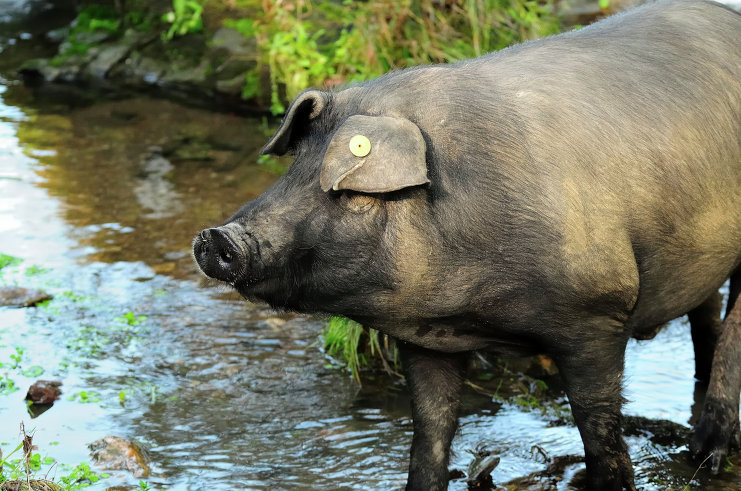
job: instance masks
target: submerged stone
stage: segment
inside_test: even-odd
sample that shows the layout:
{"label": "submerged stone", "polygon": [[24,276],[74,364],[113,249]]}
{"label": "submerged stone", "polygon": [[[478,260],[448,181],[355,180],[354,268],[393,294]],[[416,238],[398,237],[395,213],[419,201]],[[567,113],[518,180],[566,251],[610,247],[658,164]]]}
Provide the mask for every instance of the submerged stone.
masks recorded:
{"label": "submerged stone", "polygon": [[108,470],[128,470],[135,478],[146,478],[151,474],[151,470],[149,466],[150,459],[145,450],[134,442],[121,437],[109,435],[90,444],[91,455],[96,464],[103,469]]}

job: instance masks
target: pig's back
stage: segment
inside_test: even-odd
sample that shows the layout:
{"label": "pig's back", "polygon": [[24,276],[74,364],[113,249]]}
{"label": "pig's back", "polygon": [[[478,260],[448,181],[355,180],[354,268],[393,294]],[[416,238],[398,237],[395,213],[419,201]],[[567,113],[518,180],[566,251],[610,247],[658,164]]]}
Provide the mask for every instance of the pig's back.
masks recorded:
{"label": "pig's back", "polygon": [[[543,229],[520,241],[541,240],[552,243],[541,252],[540,270],[550,274],[554,291],[567,285],[575,289],[570,298],[603,297],[621,289],[638,288],[628,324],[638,333],[681,315],[699,304],[720,286],[741,261],[741,16],[715,4],[700,2],[679,2],[653,5],[627,13],[591,29],[533,43],[466,63],[460,68],[477,72],[474,91],[480,89],[484,79],[495,95],[498,107],[487,109],[495,116],[480,127],[490,126],[492,137],[484,140],[479,159],[471,159],[479,167],[487,157],[499,170],[491,176],[506,183],[507,191],[494,205],[515,208],[510,218],[537,209]],[[463,126],[474,127],[473,117],[486,119],[485,109],[473,110]],[[546,265],[560,257],[562,269]],[[517,127],[516,132],[498,130],[508,124]],[[475,149],[476,140],[462,144]]]}
{"label": "pig's back", "polygon": [[[394,73],[337,95],[354,100],[363,113],[407,117],[419,125],[427,139],[433,201],[439,216],[468,218],[439,221],[457,253],[479,257],[482,249],[491,250],[492,276],[482,275],[476,289],[497,294],[489,285],[522,283],[518,291],[540,291],[539,300],[552,295],[551,309],[590,308],[598,302],[631,314],[627,324],[637,333],[683,314],[700,303],[725,280],[741,258],[741,15],[708,1],[651,4],[576,32],[527,43],[466,62],[412,69]],[[482,229],[489,230],[489,243],[481,243]],[[494,297],[480,303],[496,303]]]}

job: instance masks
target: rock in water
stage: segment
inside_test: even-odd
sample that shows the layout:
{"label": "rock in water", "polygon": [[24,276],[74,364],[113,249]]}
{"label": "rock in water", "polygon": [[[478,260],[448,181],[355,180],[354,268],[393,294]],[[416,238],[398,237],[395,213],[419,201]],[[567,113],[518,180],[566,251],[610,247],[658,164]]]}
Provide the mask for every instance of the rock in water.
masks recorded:
{"label": "rock in water", "polygon": [[29,388],[25,399],[35,404],[52,404],[57,400],[61,394],[61,390],[59,388],[63,383],[59,381],[38,380]]}
{"label": "rock in water", "polygon": [[100,440],[94,442],[89,445],[91,451],[91,455],[97,465],[106,470],[128,470],[137,478],[146,478],[151,474],[151,470],[149,466],[149,458],[145,450],[135,443],[129,440],[120,437],[109,435]]}
{"label": "rock in water", "polygon": [[4,286],[0,288],[0,306],[23,307],[30,307],[36,305],[41,302],[52,299],[52,296],[45,292],[40,290],[13,286]]}

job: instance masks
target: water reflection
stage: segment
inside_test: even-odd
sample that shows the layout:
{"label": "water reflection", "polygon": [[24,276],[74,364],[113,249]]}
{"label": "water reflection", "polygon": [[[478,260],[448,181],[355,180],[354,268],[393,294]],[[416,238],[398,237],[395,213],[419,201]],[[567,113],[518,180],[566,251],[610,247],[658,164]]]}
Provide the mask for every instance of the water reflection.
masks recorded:
{"label": "water reflection", "polygon": [[[8,143],[43,165],[37,166],[37,174],[50,195],[59,199],[65,221],[74,226],[70,231],[75,241],[91,248],[90,260],[113,262],[123,260],[144,262],[176,275],[192,271],[188,248],[194,231],[221,221],[227,214],[258,194],[274,180],[275,176],[254,164],[257,153],[265,138],[259,122],[238,117],[212,113],[145,98],[103,102],[90,107],[68,110],[61,114],[39,110],[24,116],[17,114],[5,117],[14,123],[18,144]],[[28,94],[22,87],[11,87],[7,94],[11,105]]]}

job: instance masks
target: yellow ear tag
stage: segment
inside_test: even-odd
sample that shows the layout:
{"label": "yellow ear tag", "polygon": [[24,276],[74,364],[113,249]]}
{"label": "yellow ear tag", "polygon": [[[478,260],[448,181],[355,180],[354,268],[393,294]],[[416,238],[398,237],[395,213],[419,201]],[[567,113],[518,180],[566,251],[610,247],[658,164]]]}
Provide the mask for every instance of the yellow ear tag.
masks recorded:
{"label": "yellow ear tag", "polygon": [[351,152],[354,156],[359,157],[365,157],[370,153],[371,149],[371,144],[368,138],[362,135],[355,135],[350,139],[349,146]]}

